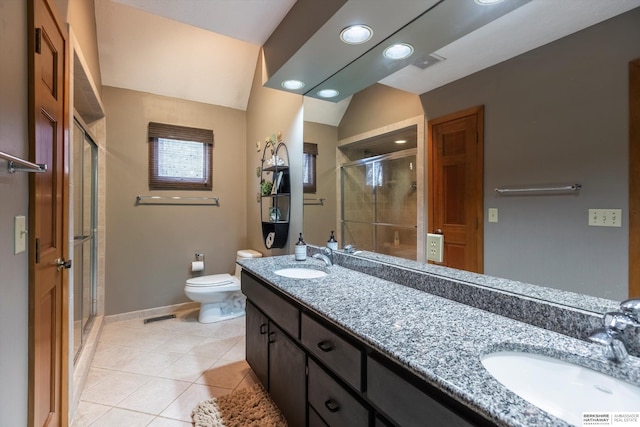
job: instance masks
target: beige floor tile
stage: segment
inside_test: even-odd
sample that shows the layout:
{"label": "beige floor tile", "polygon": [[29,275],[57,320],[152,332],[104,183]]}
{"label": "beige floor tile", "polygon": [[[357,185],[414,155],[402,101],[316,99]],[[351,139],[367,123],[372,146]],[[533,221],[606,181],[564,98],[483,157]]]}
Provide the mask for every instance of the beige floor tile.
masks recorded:
{"label": "beige floor tile", "polygon": [[190,350],[189,354],[197,356],[208,357],[218,359],[228,352],[241,338],[235,337],[234,338],[218,339],[210,338],[206,339],[200,344]]}
{"label": "beige floor tile", "polygon": [[100,382],[92,387],[84,391],[81,396],[82,401],[114,406],[131,394],[148,381],[150,377],[143,375],[121,372],[117,371],[113,371],[110,375]]}
{"label": "beige floor tile", "polygon": [[119,408],[113,408],[91,425],[91,427],[146,427],[155,417],[151,415]]}
{"label": "beige floor tile", "polygon": [[168,378],[183,381],[194,382],[208,369],[218,360],[213,358],[188,355],[183,355],[172,364],[158,374],[159,377]]}
{"label": "beige floor tile", "polygon": [[213,387],[199,384],[193,384],[168,407],[160,415],[164,417],[190,422],[192,421],[191,414],[194,407],[201,401],[210,399],[213,397],[219,397],[231,392],[231,390],[229,389]]}
{"label": "beige floor tile", "polygon": [[153,378],[146,383],[118,404],[118,407],[155,415],[158,415],[190,386],[191,383],[162,378]]}
{"label": "beige floor tile", "polygon": [[120,365],[119,368],[122,371],[155,376],[175,362],[178,359],[182,356],[180,353],[175,353],[153,350],[151,351],[147,351],[132,359]]}
{"label": "beige floor tile", "polygon": [[234,390],[235,391],[250,387],[251,387],[256,384],[260,383],[260,382],[254,372],[253,372],[250,368],[248,373],[243,379],[236,387]]}
{"label": "beige floor tile", "polygon": [[88,372],[83,391],[88,389],[99,383],[110,376],[113,371],[108,369],[104,369],[96,367],[90,367]]}
{"label": "beige floor tile", "polygon": [[194,348],[208,338],[202,336],[186,335],[182,334],[173,337],[164,344],[162,345],[161,349],[164,351],[179,353],[183,354],[187,354]]}
{"label": "beige floor tile", "polygon": [[246,342],[244,336],[226,352],[221,358],[228,361],[242,361],[246,359]]}
{"label": "beige floor tile", "polygon": [[74,419],[70,427],[84,427],[88,426],[95,421],[108,412],[112,408],[109,406],[102,405],[89,402],[80,401],[74,415]]}
{"label": "beige floor tile", "polygon": [[196,382],[200,384],[205,384],[211,386],[233,389],[245,378],[250,370],[249,365],[244,361],[236,362],[218,361],[199,378]]}
{"label": "beige floor tile", "polygon": [[145,353],[144,349],[105,343],[99,343],[94,356],[91,366],[100,368],[117,369],[125,363]]}
{"label": "beige floor tile", "polygon": [[156,417],[147,427],[191,427],[194,425],[190,422],[183,421],[160,417]]}
{"label": "beige floor tile", "polygon": [[113,328],[103,332],[100,338],[100,343],[101,343],[147,349],[153,349],[158,348],[172,338],[173,334],[161,331],[152,331],[142,328],[122,328],[120,329]]}

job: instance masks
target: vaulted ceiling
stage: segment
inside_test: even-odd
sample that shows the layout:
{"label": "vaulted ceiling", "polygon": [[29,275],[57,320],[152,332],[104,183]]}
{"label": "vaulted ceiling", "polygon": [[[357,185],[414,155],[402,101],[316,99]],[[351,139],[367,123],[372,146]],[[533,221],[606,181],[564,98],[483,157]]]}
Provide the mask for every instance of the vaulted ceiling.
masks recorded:
{"label": "vaulted ceiling", "polygon": [[[246,110],[257,59],[261,48],[286,17],[287,13],[296,9],[296,0],[95,0],[100,64],[103,84],[107,85]],[[512,11],[442,46],[433,52],[446,60],[425,69],[410,64],[377,81],[418,95],[632,9],[640,6],[640,0],[531,0]],[[301,51],[305,48],[325,57],[333,55],[333,42],[319,38],[321,34],[337,34],[347,23],[372,23],[385,22],[398,29],[381,31],[373,44],[379,43],[423,12],[439,2],[434,0],[333,0],[337,11],[322,22],[298,22],[302,39],[297,41]],[[299,9],[315,0],[298,0]],[[305,35],[305,29],[317,28],[317,32]],[[475,0],[444,0],[444,2],[471,2]],[[328,109],[346,108],[342,105],[324,106]],[[320,100],[321,105],[332,104]]]}

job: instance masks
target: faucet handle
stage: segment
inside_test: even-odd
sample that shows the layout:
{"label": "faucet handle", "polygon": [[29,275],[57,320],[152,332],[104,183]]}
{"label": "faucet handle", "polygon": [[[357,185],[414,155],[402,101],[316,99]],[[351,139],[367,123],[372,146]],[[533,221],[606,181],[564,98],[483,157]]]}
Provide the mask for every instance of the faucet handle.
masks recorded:
{"label": "faucet handle", "polygon": [[640,322],[640,298],[636,298],[634,299],[628,299],[624,301],[620,304],[621,310],[626,314],[635,318]]}
{"label": "faucet handle", "polygon": [[616,331],[623,331],[627,326],[638,327],[640,323],[632,316],[622,312],[609,312],[604,315],[603,321],[605,328],[610,329]]}

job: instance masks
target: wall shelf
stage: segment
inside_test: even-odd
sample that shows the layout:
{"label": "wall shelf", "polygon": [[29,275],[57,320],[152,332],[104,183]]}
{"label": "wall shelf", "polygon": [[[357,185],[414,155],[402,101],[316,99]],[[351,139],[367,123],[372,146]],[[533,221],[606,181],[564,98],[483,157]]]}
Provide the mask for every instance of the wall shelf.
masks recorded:
{"label": "wall shelf", "polygon": [[[266,145],[263,152],[260,177],[261,178],[260,195],[261,226],[265,247],[268,249],[285,247],[288,240],[288,236],[291,206],[289,160],[287,147],[283,142],[279,142],[274,148],[270,145]],[[270,193],[263,194],[263,182],[271,183]]]}

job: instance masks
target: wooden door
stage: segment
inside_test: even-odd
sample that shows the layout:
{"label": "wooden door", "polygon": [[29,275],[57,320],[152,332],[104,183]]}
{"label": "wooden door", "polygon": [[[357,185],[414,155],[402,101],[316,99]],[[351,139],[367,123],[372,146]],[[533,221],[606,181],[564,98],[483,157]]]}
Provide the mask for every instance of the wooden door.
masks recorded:
{"label": "wooden door", "polygon": [[67,273],[61,264],[67,255],[68,212],[67,173],[65,142],[68,127],[67,120],[67,68],[66,33],[48,0],[29,0],[29,53],[30,89],[29,122],[31,159],[35,162],[47,164],[47,172],[30,176],[29,221],[30,225],[29,270],[29,425],[35,427],[46,426],[55,427],[68,425],[67,395],[68,391],[68,342]]}
{"label": "wooden door", "polygon": [[429,203],[429,233],[444,233],[443,265],[450,267],[479,273],[483,273],[483,107],[478,107],[429,121],[429,145],[428,149],[429,173],[428,199]]}

